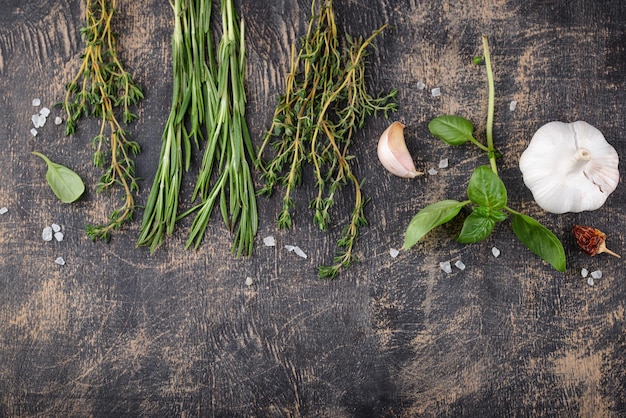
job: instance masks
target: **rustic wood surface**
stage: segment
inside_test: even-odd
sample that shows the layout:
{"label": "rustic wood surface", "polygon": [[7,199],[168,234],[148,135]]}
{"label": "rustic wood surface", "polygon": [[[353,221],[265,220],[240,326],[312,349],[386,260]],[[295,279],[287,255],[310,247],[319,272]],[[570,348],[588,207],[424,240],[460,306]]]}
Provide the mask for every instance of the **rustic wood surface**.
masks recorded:
{"label": "rustic wood surface", "polygon": [[[517,161],[536,129],[550,120],[584,120],[599,128],[622,156],[626,154],[626,4],[621,0],[471,0],[428,0],[334,1],[340,31],[362,36],[386,22],[394,26],[376,40],[370,59],[371,88],[380,92],[397,87],[399,110],[392,118],[405,122],[408,145],[420,169],[434,168],[442,157],[449,158],[450,168],[411,181],[392,177],[379,166],[375,151],[376,140],[390,121],[371,117],[355,143],[355,170],[366,182],[368,228],[364,228],[357,250],[360,261],[333,281],[319,281],[314,267],[330,261],[345,213],[338,210],[334,227],[327,233],[313,227],[307,207],[313,184],[306,181],[298,196],[294,230],[277,230],[274,220],[280,206],[279,198],[259,198],[260,226],[254,256],[238,260],[229,253],[231,239],[217,216],[210,224],[205,242],[197,252],[183,250],[189,224],[184,221],[152,256],[146,248],[135,248],[139,221],[114,236],[110,243],[92,243],[83,232],[86,223],[105,219],[115,200],[93,189],[100,174],[91,164],[90,141],[97,123],[83,120],[75,137],[64,137],[63,128],[49,121],[34,138],[30,134],[33,97],[50,107],[62,98],[64,85],[79,67],[83,2],[78,0],[0,1],[0,206],[9,210],[0,216],[0,416],[234,416],[402,417],[423,416],[557,416],[614,417],[626,415],[626,329],[624,261],[603,254],[591,259],[575,247],[569,232],[573,224],[590,224],[607,232],[611,249],[624,254],[626,189],[621,184],[599,211],[551,216],[538,208],[522,181]],[[558,273],[521,246],[505,221],[486,242],[467,246],[453,241],[458,224],[442,227],[417,246],[393,259],[389,248],[401,248],[407,222],[422,206],[444,198],[462,198],[471,171],[486,158],[468,147],[450,148],[428,135],[427,121],[443,113],[460,114],[474,121],[481,136],[486,116],[486,79],[484,68],[469,62],[481,52],[480,35],[489,36],[496,81],[496,144],[505,156],[498,162],[513,207],[537,218],[562,238],[568,261],[567,273]],[[141,183],[140,203],[145,202],[158,160],[161,135],[171,100],[170,46],[172,10],[166,1],[122,2],[116,20],[121,58],[147,94],[130,129],[143,148],[136,161]],[[256,143],[268,126],[287,66],[290,46],[303,34],[311,11],[309,0],[258,0],[237,5],[248,27],[248,122]],[[39,151],[79,172],[88,186],[85,196],[71,206],[58,202],[45,182],[45,165],[29,152]],[[63,225],[63,242],[43,242],[41,230],[52,223]],[[463,260],[467,270],[445,274],[438,266],[442,260]],[[592,287],[580,275],[581,268],[604,272]],[[310,256],[306,260],[284,250],[284,244],[298,245]],[[277,247],[263,247],[262,237],[275,236]],[[490,255],[493,245],[502,250],[499,259]],[[429,94],[433,87],[442,88],[440,98]],[[184,184],[193,185],[193,167]],[[61,255],[65,266],[53,263]],[[418,80],[428,87],[418,91]]]}

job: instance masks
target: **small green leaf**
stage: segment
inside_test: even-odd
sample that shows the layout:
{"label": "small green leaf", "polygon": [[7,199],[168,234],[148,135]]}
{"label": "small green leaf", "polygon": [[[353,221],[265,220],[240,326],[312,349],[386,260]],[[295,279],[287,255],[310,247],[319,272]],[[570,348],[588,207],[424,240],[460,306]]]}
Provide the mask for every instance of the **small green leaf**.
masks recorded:
{"label": "small green leaf", "polygon": [[46,163],[48,167],[46,175],[47,181],[55,195],[64,203],[70,203],[76,201],[83,193],[85,189],[84,183],[78,175],[70,169],[62,165],[52,162],[45,156],[37,152],[33,152],[33,154],[43,159]]}
{"label": "small green leaf", "polygon": [[507,192],[505,186],[497,174],[495,174],[489,166],[479,166],[474,171],[470,179],[468,187],[468,197],[475,204],[492,209],[499,209],[504,208],[507,202]]}
{"label": "small green leaf", "polygon": [[558,238],[549,230],[531,217],[513,211],[512,227],[513,231],[521,242],[534,253],[553,266],[557,271],[564,272],[566,269],[566,262],[565,253],[562,245]]}
{"label": "small green leaf", "polygon": [[459,202],[455,200],[443,200],[427,206],[417,213],[412,219],[407,227],[403,249],[408,249],[414,245],[428,233],[433,229],[453,219],[460,211],[462,207],[469,203],[469,201],[463,202]]}
{"label": "small green leaf", "polygon": [[447,144],[453,146],[458,146],[473,139],[473,132],[474,128],[472,122],[462,117],[453,115],[445,115],[437,117],[430,122],[428,126],[430,132]]}
{"label": "small green leaf", "polygon": [[475,211],[465,219],[462,229],[456,240],[461,243],[467,244],[479,242],[487,238],[493,230],[497,222],[490,217],[483,216],[480,212]]}

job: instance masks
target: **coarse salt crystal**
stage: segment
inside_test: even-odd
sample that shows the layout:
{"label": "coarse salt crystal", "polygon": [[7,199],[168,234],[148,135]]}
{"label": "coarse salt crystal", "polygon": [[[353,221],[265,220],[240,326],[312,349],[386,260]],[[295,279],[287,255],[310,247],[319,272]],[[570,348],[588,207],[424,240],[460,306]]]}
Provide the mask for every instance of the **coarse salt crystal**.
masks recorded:
{"label": "coarse salt crystal", "polygon": [[55,232],[54,234],[54,238],[59,242],[63,241],[64,237],[64,234],[61,232]]}
{"label": "coarse salt crystal", "polygon": [[452,269],[450,261],[446,261],[444,262],[440,262],[440,267],[443,271],[447,273],[451,273],[452,271]]}
{"label": "coarse salt crystal", "polygon": [[268,236],[262,239],[265,246],[271,247],[275,246],[275,240],[273,236]]}
{"label": "coarse salt crystal", "polygon": [[439,172],[436,169],[432,168],[428,170],[428,174],[433,175],[435,175]]}
{"label": "coarse salt crystal", "polygon": [[7,207],[3,207],[1,208],[0,209],[0,215],[4,214],[8,212],[8,208]]}
{"label": "coarse salt crystal", "polygon": [[41,102],[42,101],[38,98],[36,98],[32,100],[32,106],[36,107],[39,106],[40,106]]}
{"label": "coarse salt crystal", "polygon": [[46,107],[43,107],[40,111],[39,113],[41,116],[48,117],[50,113],[50,109]]}
{"label": "coarse salt crystal", "polygon": [[582,268],[581,271],[581,275],[584,279],[585,278],[587,277],[589,272],[586,268]]}
{"label": "coarse salt crystal", "polygon": [[587,282],[588,285],[592,286],[594,285],[594,281],[593,277],[589,276],[591,277],[588,277]]}
{"label": "coarse salt crystal", "polygon": [[591,272],[591,277],[595,279],[599,279],[602,278],[602,272],[601,270],[598,270]]}
{"label": "coarse salt crystal", "polygon": [[303,251],[300,247],[296,246],[293,251],[294,251],[295,255],[296,254],[302,258],[308,258],[307,254]]}
{"label": "coarse salt crystal", "polygon": [[62,257],[58,257],[53,261],[57,264],[63,266],[61,265],[65,265],[65,261]]}
{"label": "coarse salt crystal", "polygon": [[288,244],[283,247],[286,249],[290,252],[294,251],[295,247],[296,246],[290,245],[288,245]]}
{"label": "coarse salt crystal", "polygon": [[493,256],[497,258],[498,257],[499,257],[501,253],[499,249],[496,247],[492,247],[492,252]]}
{"label": "coarse salt crystal", "polygon": [[394,248],[390,248],[389,253],[392,258],[396,258],[399,254],[399,252],[398,250]]}
{"label": "coarse salt crystal", "polygon": [[57,116],[54,121],[55,125],[59,125],[63,123],[63,119],[61,117]]}
{"label": "coarse salt crystal", "polygon": [[254,282],[253,278],[248,276],[247,278],[246,276],[245,283],[247,286],[251,286]]}
{"label": "coarse salt crystal", "polygon": [[39,128],[41,126],[40,123],[39,115],[35,115],[37,114],[33,115],[32,114],[31,119],[33,124],[35,128]]}
{"label": "coarse salt crystal", "polygon": [[36,127],[42,127],[44,126],[47,120],[46,116],[40,115],[37,116],[38,120],[38,126],[36,124]]}
{"label": "coarse salt crystal", "polygon": [[54,222],[51,226],[51,227],[54,232],[58,232],[61,231],[61,226],[55,223]]}
{"label": "coarse salt crystal", "polygon": [[440,169],[445,168],[447,168],[449,164],[449,162],[448,158],[445,158],[440,160],[438,166]]}
{"label": "coarse salt crystal", "polygon": [[48,226],[49,227],[45,227],[42,232],[42,239],[45,241],[52,241],[53,237],[53,232],[52,228]]}
{"label": "coarse salt crystal", "polygon": [[38,131],[34,128],[33,127],[30,131],[31,135],[34,137],[36,137],[38,133]]}
{"label": "coarse salt crystal", "polygon": [[459,260],[455,262],[455,267],[456,267],[460,270],[464,270],[466,267],[464,263],[460,260]]}
{"label": "coarse salt crystal", "polygon": [[422,81],[418,81],[416,84],[416,88],[419,90],[423,90],[426,86]]}
{"label": "coarse salt crystal", "polygon": [[437,87],[438,88],[433,88],[431,91],[432,96],[435,97],[439,97],[441,94],[441,89]]}
{"label": "coarse salt crystal", "polygon": [[509,107],[510,111],[514,111],[515,110],[517,105],[517,101],[514,100],[510,102]]}

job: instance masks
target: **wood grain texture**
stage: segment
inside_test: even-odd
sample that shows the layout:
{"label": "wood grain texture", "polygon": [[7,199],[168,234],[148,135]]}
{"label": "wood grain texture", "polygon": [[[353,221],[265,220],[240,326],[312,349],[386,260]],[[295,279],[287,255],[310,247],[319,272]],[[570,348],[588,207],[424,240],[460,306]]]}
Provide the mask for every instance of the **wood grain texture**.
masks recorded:
{"label": "wood grain texture", "polygon": [[[365,211],[369,221],[357,246],[360,261],[331,282],[317,280],[315,266],[331,260],[343,217],[340,201],[333,229],[322,233],[313,226],[307,207],[313,185],[308,179],[297,193],[295,228],[286,232],[275,227],[279,198],[259,198],[260,228],[253,258],[236,260],[229,252],[231,238],[217,217],[210,223],[205,242],[197,252],[183,250],[189,225],[186,220],[155,254],[134,246],[140,228],[137,221],[106,244],[90,242],[83,231],[85,223],[104,220],[116,197],[97,194],[93,186],[101,174],[91,165],[90,141],[97,124],[84,120],[74,137],[64,137],[63,128],[48,122],[35,138],[30,135],[31,100],[37,96],[49,108],[63,97],[63,86],[78,67],[83,3],[77,0],[0,1],[0,206],[9,208],[0,218],[0,416],[310,417],[399,417],[552,416],[617,417],[626,415],[625,261],[601,255],[590,259],[576,248],[569,233],[573,223],[590,224],[606,232],[612,249],[624,255],[626,189],[621,184],[599,211],[555,216],[540,210],[523,184],[516,162],[535,131],[545,122],[584,120],[599,128],[621,156],[626,154],[626,51],[626,6],[621,0],[585,1],[423,0],[335,1],[339,29],[361,36],[387,22],[393,26],[378,39],[370,57],[370,84],[376,92],[398,88],[399,109],[393,118],[405,122],[407,143],[420,169],[435,167],[441,158],[449,158],[450,168],[410,181],[391,177],[379,166],[374,144],[390,121],[371,118],[356,139],[354,167],[371,202]],[[508,189],[511,207],[538,218],[563,240],[568,261],[567,273],[557,273],[519,244],[505,221],[486,242],[465,246],[453,241],[460,225],[456,222],[436,230],[414,249],[391,259],[388,249],[401,247],[406,223],[423,206],[444,198],[462,199],[472,169],[487,160],[470,148],[449,148],[428,135],[427,121],[444,112],[472,118],[480,134],[485,125],[487,95],[484,68],[469,63],[481,50],[480,35],[490,38],[497,94],[495,140],[504,157],[499,162],[501,176]],[[136,167],[143,180],[139,201],[144,203],[156,168],[171,97],[170,41],[172,15],[167,1],[121,2],[117,24],[122,59],[147,93],[131,131],[142,147]],[[277,95],[281,93],[291,45],[303,34],[311,12],[308,0],[259,0],[237,3],[248,29],[248,122],[256,144],[270,122]],[[40,151],[77,171],[87,182],[87,194],[73,205],[59,204],[45,183],[45,166],[29,152]],[[42,242],[41,230],[53,222],[63,225],[64,242]],[[467,270],[445,274],[438,266],[442,260],[463,260]],[[579,275],[582,267],[604,272],[593,288]],[[284,244],[298,245],[308,253],[306,261],[283,249]],[[187,190],[192,187],[201,152],[183,181]],[[278,247],[263,247],[261,237],[274,235]],[[490,253],[494,245],[503,252],[496,260]],[[441,87],[441,98],[429,95],[433,87]],[[53,263],[57,256],[65,257],[65,267]],[[426,90],[416,90],[417,80],[426,83]],[[510,100],[519,102],[515,111],[509,111]]]}

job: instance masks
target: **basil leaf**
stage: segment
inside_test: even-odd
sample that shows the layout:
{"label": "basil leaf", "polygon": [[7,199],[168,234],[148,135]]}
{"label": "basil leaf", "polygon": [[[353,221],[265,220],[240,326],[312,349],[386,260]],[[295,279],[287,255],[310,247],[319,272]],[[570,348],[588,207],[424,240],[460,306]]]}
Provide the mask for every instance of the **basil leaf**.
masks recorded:
{"label": "basil leaf", "polygon": [[564,272],[566,269],[566,262],[565,253],[562,245],[558,238],[549,230],[531,217],[513,211],[512,227],[513,231],[521,242],[534,253],[553,266],[557,271]]}
{"label": "basil leaf", "polygon": [[429,232],[436,227],[448,222],[458,214],[462,207],[469,203],[469,201],[463,202],[459,202],[455,200],[443,200],[427,206],[418,212],[412,219],[407,227],[403,249],[408,249],[414,245]]}
{"label": "basil leaf", "polygon": [[456,240],[461,243],[467,244],[479,242],[487,238],[493,230],[497,222],[490,217],[486,217],[475,211],[466,218],[461,231]]}
{"label": "basil leaf", "polygon": [[474,212],[481,216],[490,218],[497,222],[502,222],[508,218],[507,214],[500,210],[493,210],[487,207],[478,206],[473,209]]}
{"label": "basil leaf", "polygon": [[85,189],[84,183],[78,175],[70,169],[62,165],[52,162],[45,156],[37,152],[33,152],[33,154],[41,158],[46,162],[48,169],[46,175],[47,182],[58,199],[65,203],[70,203],[76,201],[83,193]]}
{"label": "basil leaf", "polygon": [[473,132],[474,128],[472,122],[460,116],[447,115],[437,117],[430,122],[428,126],[430,132],[447,144],[453,146],[458,146],[473,139]]}
{"label": "basil leaf", "polygon": [[489,166],[479,166],[474,171],[470,179],[467,192],[470,200],[477,205],[487,207],[491,209],[501,209],[507,204],[507,192],[505,186],[497,174],[495,174]]}

